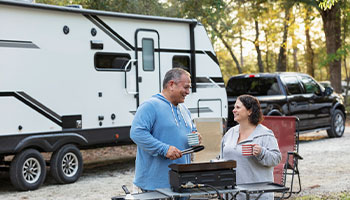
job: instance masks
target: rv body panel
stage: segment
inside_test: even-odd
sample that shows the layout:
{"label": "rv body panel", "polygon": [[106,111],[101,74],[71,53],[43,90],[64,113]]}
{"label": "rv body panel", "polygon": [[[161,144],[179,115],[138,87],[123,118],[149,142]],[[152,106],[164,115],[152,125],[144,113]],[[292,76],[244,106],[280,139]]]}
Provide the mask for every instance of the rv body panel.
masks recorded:
{"label": "rv body panel", "polygon": [[[22,190],[31,190],[39,188],[46,176],[46,170],[28,176],[20,170],[34,165],[46,169],[46,163],[40,152],[53,152],[50,161],[50,171],[55,180],[60,183],[71,183],[79,179],[82,169],[82,158],[79,149],[132,144],[129,134],[131,124],[138,106],[155,94],[161,92],[163,77],[168,70],[175,67],[182,67],[191,74],[192,90],[184,102],[190,110],[193,118],[227,118],[227,102],[226,93],[218,61],[204,27],[195,20],[126,14],[11,1],[0,0],[0,48],[0,121],[0,168],[9,167],[11,181],[16,188]],[[10,162],[3,157],[9,155],[15,155]],[[67,165],[62,165],[67,159],[71,159]]]}
{"label": "rv body panel", "polygon": [[[185,104],[190,108],[193,117],[215,117],[226,118],[227,100],[221,72],[212,46],[203,26],[194,20],[154,17],[88,10],[45,5],[0,1],[0,16],[2,29],[7,31],[0,32],[0,108],[5,111],[0,114],[1,125],[0,134],[6,136],[27,136],[35,134],[58,134],[68,132],[83,135],[87,142],[79,144],[81,148],[89,146],[119,144],[130,143],[129,129],[137,108],[141,103],[162,90],[162,78],[168,70],[174,67],[177,59],[186,61],[184,66],[195,79],[195,91],[186,97]],[[105,59],[112,56],[128,60],[122,67],[114,65],[103,67]],[[194,52],[195,66],[190,66],[191,52]],[[153,45],[153,52],[146,51],[147,46]],[[145,68],[144,63],[154,63],[151,67]],[[191,25],[195,27],[191,38]],[[0,151],[9,154],[13,152]],[[190,46],[193,39],[195,44]],[[123,131],[118,134],[120,127]]]}

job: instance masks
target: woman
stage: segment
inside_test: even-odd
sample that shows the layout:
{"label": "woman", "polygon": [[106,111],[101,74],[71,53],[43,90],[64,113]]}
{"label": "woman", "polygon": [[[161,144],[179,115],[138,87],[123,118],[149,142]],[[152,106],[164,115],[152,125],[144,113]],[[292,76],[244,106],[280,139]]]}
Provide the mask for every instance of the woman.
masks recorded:
{"label": "woman", "polygon": [[[264,182],[273,182],[273,170],[274,166],[278,165],[281,160],[281,154],[275,137],[272,131],[266,127],[260,124],[263,118],[259,101],[254,97],[250,95],[242,95],[238,97],[233,111],[234,119],[238,124],[230,129],[222,138],[221,155],[220,157],[225,160],[237,160],[236,179],[237,184]],[[273,193],[266,193],[258,199],[273,199]],[[245,199],[245,197],[242,193],[237,199]],[[247,144],[250,144],[251,148],[246,148]],[[242,145],[245,146],[242,154]]]}

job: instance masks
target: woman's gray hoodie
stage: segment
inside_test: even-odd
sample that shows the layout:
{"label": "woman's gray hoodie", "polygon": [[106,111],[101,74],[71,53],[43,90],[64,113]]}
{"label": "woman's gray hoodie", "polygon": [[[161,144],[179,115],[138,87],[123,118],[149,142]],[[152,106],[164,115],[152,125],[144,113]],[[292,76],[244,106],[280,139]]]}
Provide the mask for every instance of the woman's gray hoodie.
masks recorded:
{"label": "woman's gray hoodie", "polygon": [[[240,125],[233,127],[226,133],[222,139],[221,148],[221,153],[220,158],[224,160],[233,160],[237,161],[236,176],[237,184],[263,182],[273,182],[273,168],[278,165],[281,160],[281,154],[278,145],[277,141],[272,131],[263,125],[259,124],[250,136],[246,139],[237,144],[239,136],[239,129]],[[257,156],[242,156],[242,144],[259,144],[262,148],[261,154]],[[273,199],[273,193],[268,195],[263,195],[260,199]]]}

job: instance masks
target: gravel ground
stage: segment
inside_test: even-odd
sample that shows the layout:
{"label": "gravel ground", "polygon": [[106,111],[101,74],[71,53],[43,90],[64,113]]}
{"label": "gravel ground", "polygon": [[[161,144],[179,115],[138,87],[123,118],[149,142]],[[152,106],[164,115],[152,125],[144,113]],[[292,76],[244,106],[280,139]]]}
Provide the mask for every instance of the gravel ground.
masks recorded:
{"label": "gravel ground", "polygon": [[309,141],[300,142],[299,153],[304,159],[298,162],[301,176],[302,187],[302,191],[298,196],[313,194],[323,194],[336,193],[344,191],[350,192],[350,155],[349,157],[350,149],[350,128],[348,125],[342,138],[328,138],[326,132],[324,131],[317,133],[308,134],[309,138],[317,135],[320,139]]}
{"label": "gravel ground", "polygon": [[[8,173],[0,172],[0,199],[3,200],[48,200],[53,199],[57,200],[82,199],[86,200],[109,199],[114,196],[124,194],[121,187],[124,183],[132,191],[132,181],[134,173],[135,145],[130,146],[103,148],[104,149],[83,151],[84,165],[84,171],[81,178],[75,183],[63,185],[57,184],[49,174],[43,186],[36,191],[19,192],[14,189],[9,180]],[[301,141],[299,153],[304,159],[299,162],[299,167],[301,175],[302,187],[302,192],[298,195],[293,195],[293,197],[312,194],[313,195],[322,195],[346,191],[350,192],[350,173],[349,169],[350,163],[350,156],[348,155],[350,151],[350,127],[348,126],[343,137],[339,138],[330,139],[326,137],[326,132],[304,134],[303,139],[315,139],[311,141]]]}

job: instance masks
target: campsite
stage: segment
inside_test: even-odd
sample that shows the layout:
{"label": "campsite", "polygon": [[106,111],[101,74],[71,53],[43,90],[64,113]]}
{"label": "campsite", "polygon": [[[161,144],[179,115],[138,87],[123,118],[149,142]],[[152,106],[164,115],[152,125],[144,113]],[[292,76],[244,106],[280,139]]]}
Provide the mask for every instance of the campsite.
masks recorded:
{"label": "campsite", "polygon": [[0,51],[0,199],[134,199],[165,199],[181,197],[218,198],[225,196],[240,199],[281,197],[287,199],[349,199],[350,133],[349,127],[350,99],[348,92],[350,81],[349,56],[350,2],[343,0],[303,0],[289,1],[217,0],[200,1],[196,0],[61,0],[0,0],[0,26]]}

